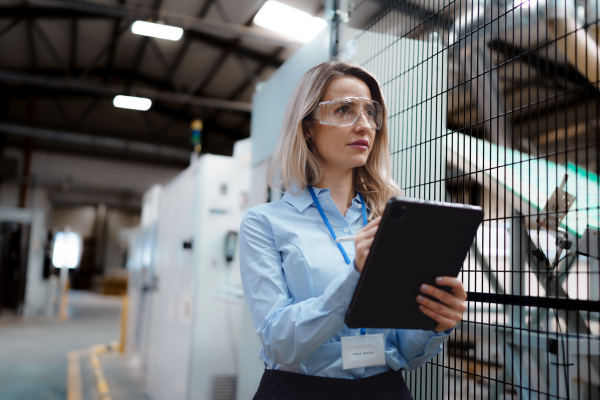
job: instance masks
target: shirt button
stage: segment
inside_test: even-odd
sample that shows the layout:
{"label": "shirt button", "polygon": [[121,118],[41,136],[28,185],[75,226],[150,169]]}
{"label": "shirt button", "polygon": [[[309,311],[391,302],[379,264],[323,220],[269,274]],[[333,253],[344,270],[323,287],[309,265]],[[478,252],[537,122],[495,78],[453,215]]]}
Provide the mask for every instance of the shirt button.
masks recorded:
{"label": "shirt button", "polygon": [[348,233],[349,232],[348,228],[344,228],[343,232],[344,230],[344,233]]}
{"label": "shirt button", "polygon": [[362,204],[359,204],[357,205],[360,210],[362,208]]}

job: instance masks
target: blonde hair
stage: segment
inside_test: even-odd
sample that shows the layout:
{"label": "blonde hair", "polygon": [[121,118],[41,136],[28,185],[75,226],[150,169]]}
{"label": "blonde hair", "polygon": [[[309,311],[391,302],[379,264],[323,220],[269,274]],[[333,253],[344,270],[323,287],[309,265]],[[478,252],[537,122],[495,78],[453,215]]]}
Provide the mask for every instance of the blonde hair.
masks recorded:
{"label": "blonde hair", "polygon": [[[303,123],[308,120],[310,113],[315,109],[333,80],[342,77],[355,77],[364,82],[370,90],[372,98],[383,106],[383,126],[376,134],[372,149],[365,165],[353,169],[353,189],[361,193],[371,211],[369,218],[374,218],[382,214],[389,198],[403,194],[391,177],[391,164],[389,151],[387,117],[387,109],[378,83],[375,78],[362,68],[349,63],[332,61],[323,63],[307,71],[297,85],[288,103],[284,116],[281,132],[276,149],[269,166],[269,182],[273,190],[282,186],[288,191],[294,186],[301,191],[308,185],[314,185],[322,179],[322,170],[318,161],[310,149],[304,137]],[[281,179],[276,181],[275,176],[279,169]]]}

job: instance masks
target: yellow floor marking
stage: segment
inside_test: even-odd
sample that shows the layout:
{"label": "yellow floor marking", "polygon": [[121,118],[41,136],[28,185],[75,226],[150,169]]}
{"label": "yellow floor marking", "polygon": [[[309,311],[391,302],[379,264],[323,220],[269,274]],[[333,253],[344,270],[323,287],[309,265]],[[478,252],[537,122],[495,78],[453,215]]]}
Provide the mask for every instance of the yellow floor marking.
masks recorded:
{"label": "yellow floor marking", "polygon": [[94,355],[93,354],[90,358],[90,363],[93,369],[100,367],[99,359]]}
{"label": "yellow floor marking", "polygon": [[128,310],[128,296],[124,294],[123,299],[122,307],[121,322],[120,336],[119,347],[119,352],[124,355],[125,351],[125,347],[127,334]]}
{"label": "yellow floor marking", "polygon": [[110,392],[109,386],[104,376],[100,360],[98,356],[106,353],[109,351],[117,351],[119,348],[119,343],[114,341],[109,344],[96,345],[84,349],[68,352],[67,390],[67,400],[83,400],[82,384],[81,379],[80,356],[85,355],[89,356],[89,362],[96,381],[96,387],[101,399],[102,400],[112,400]]}
{"label": "yellow floor marking", "polygon": [[105,379],[99,379],[97,382],[97,386],[98,392],[102,395],[108,394],[110,393],[108,385]]}
{"label": "yellow floor marking", "polygon": [[68,353],[67,397],[67,400],[83,400],[81,377],[79,354],[77,351],[72,351]]}
{"label": "yellow floor marking", "polygon": [[96,355],[100,355],[105,354],[108,350],[106,345],[98,345],[93,347],[93,350]]}

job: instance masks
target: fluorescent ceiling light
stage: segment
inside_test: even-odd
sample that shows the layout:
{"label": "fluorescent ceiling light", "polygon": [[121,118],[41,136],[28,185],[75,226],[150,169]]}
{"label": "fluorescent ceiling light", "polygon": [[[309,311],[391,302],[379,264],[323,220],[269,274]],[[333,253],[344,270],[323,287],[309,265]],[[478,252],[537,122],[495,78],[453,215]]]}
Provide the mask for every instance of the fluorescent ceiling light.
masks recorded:
{"label": "fluorescent ceiling light", "polygon": [[55,237],[53,249],[52,263],[57,268],[68,268],[72,269],[78,267],[81,250],[81,240],[79,235],[74,232],[58,232]]}
{"label": "fluorescent ceiling light", "polygon": [[310,14],[274,0],[269,0],[264,4],[255,17],[253,22],[257,25],[297,40],[303,43],[307,43],[319,33],[328,24],[323,18],[314,17]]}
{"label": "fluorescent ceiling light", "polygon": [[131,30],[135,34],[157,38],[175,41],[179,40],[183,34],[183,29],[179,27],[176,27],[162,24],[143,21],[138,20],[132,24]]}
{"label": "fluorescent ceiling light", "polygon": [[113,104],[115,107],[122,108],[137,110],[146,111],[151,107],[152,101],[147,98],[136,97],[130,96],[118,95],[113,99]]}

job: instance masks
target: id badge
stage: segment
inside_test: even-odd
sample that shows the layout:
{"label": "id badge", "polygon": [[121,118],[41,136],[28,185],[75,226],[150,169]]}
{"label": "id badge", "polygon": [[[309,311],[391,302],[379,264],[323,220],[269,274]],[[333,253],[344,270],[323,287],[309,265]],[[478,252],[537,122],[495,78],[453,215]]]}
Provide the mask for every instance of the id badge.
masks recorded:
{"label": "id badge", "polygon": [[342,351],[343,370],[362,367],[385,365],[385,355],[383,334],[377,334],[373,335],[368,335],[341,337]]}

